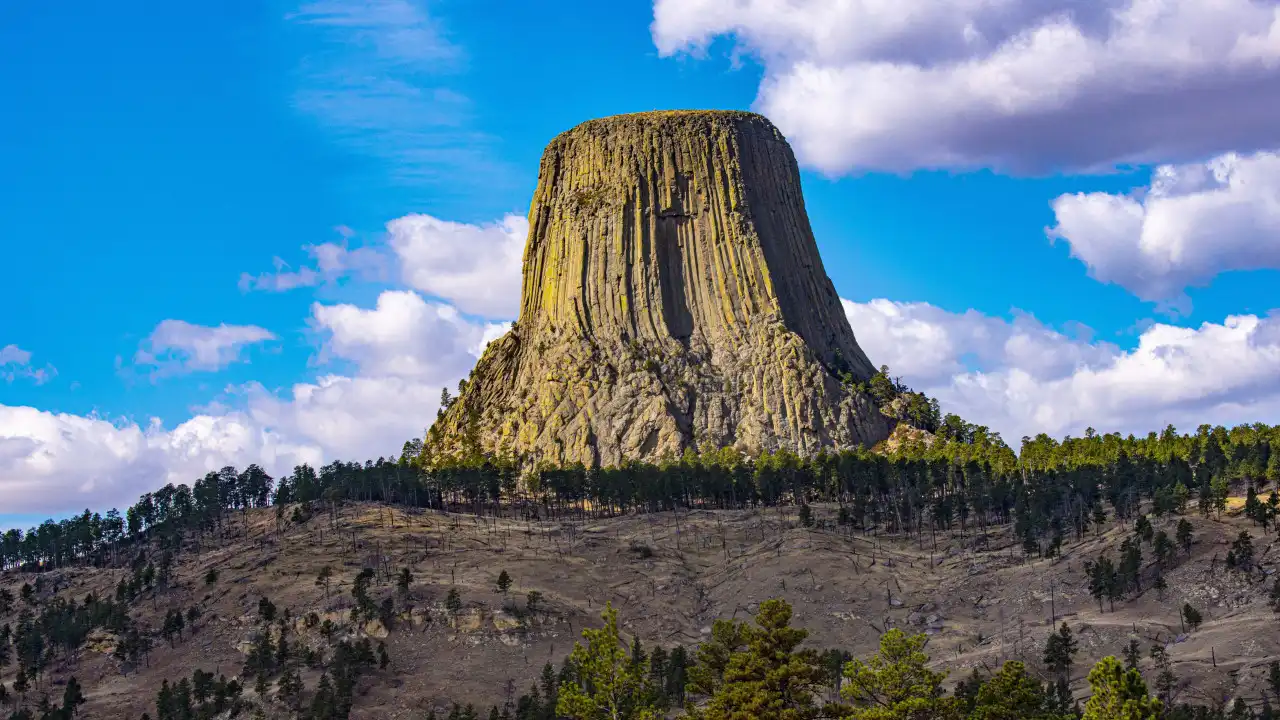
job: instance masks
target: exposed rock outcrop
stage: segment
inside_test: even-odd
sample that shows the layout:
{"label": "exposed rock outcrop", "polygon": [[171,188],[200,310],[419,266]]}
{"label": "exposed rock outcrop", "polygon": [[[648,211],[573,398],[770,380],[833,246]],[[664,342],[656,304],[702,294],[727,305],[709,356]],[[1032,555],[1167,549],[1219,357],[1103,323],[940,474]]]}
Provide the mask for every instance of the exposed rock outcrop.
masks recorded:
{"label": "exposed rock outcrop", "polygon": [[866,380],[875,370],[857,343],[821,261],[803,203],[797,165],[787,141],[765,117],[745,112],[686,111],[633,114],[588,121],[556,137],[545,150],[529,217],[520,316],[509,333],[489,345],[460,396],[431,430],[427,446],[446,452],[469,448],[561,463],[612,464],[705,446],[737,446],[748,452],[789,448],[802,453],[878,442],[888,436],[891,424],[868,397],[839,382],[840,373]]}

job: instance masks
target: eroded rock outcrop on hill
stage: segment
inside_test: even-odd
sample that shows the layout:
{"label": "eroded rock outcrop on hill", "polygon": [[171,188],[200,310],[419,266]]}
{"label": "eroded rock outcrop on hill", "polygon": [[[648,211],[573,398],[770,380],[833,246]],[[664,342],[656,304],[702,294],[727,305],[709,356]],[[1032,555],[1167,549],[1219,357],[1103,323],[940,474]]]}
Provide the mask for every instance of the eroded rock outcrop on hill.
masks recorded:
{"label": "eroded rock outcrop on hill", "polygon": [[553,139],[544,154],[529,218],[520,315],[512,330],[487,348],[462,393],[432,429],[427,445],[447,453],[466,447],[561,463],[612,464],[695,447],[735,445],[749,452],[787,447],[802,453],[881,441],[891,426],[869,398],[839,382],[839,373],[866,380],[875,370],[857,343],[820,258],[804,207],[796,161],[785,139],[765,117],[744,112],[688,111],[624,115],[585,122]]}

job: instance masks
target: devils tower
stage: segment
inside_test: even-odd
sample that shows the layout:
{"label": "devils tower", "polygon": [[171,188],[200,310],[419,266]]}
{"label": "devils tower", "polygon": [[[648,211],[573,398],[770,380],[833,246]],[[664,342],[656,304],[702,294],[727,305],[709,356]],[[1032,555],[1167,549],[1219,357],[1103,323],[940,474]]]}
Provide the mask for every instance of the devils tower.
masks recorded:
{"label": "devils tower", "polygon": [[872,444],[888,436],[891,425],[867,396],[839,378],[868,379],[875,369],[858,345],[819,256],[802,197],[797,164],[787,141],[766,118],[749,112],[675,111],[623,115],[588,121],[554,138],[545,150],[529,217],[520,314],[509,333],[488,345],[461,394],[430,430],[426,444],[434,452],[483,451],[560,464],[615,465],[627,459],[652,459],[689,448],[736,446],[747,452],[788,448],[806,455],[822,448]]}

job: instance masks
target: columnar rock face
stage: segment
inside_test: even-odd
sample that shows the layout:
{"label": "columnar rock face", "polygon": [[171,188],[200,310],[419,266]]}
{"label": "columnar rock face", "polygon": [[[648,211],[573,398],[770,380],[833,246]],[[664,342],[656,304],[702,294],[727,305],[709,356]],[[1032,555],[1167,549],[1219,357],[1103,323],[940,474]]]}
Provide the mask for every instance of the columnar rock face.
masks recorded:
{"label": "columnar rock face", "polygon": [[891,425],[866,396],[841,384],[838,372],[865,379],[875,371],[856,341],[834,289],[823,268],[804,207],[796,162],[787,141],[767,119],[751,113],[688,111],[624,115],[587,122],[554,138],[544,153],[529,220],[520,315],[512,330],[487,348],[462,393],[430,433],[428,445],[445,453],[470,448],[556,463],[616,464],[626,459],[648,459],[694,447],[735,445],[748,452],[788,448],[802,453],[876,442],[887,437]]}

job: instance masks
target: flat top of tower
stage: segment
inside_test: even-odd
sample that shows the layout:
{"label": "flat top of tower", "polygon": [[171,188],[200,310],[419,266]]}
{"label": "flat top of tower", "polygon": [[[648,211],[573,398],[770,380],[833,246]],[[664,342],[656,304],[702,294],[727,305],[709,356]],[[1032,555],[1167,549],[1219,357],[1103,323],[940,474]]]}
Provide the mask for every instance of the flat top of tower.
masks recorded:
{"label": "flat top of tower", "polygon": [[753,112],[737,110],[712,110],[685,109],[681,110],[661,110],[613,115],[586,121],[558,135],[552,143],[573,135],[626,133],[640,130],[667,127],[677,131],[682,129],[703,130],[715,127],[731,127],[754,126],[781,137],[774,125],[764,116]]}

